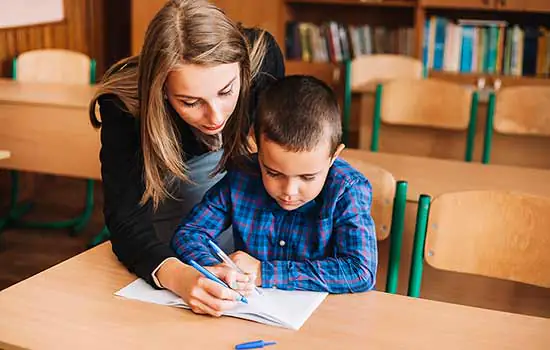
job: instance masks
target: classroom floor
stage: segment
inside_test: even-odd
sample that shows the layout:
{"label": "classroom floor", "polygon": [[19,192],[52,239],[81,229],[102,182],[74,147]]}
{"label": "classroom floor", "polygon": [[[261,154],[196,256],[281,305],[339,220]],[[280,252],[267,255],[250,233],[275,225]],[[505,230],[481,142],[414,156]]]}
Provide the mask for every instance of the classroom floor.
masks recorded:
{"label": "classroom floor", "polygon": [[[96,205],[91,221],[84,231],[75,237],[69,236],[67,230],[45,230],[10,228],[0,234],[0,290],[8,287],[56,264],[84,251],[89,240],[100,231],[103,225],[102,212],[102,196],[100,183],[96,183],[95,199]],[[438,271],[426,266],[421,295],[424,298],[492,309],[545,317],[550,318],[550,290],[511,282]],[[22,178],[33,184],[30,190],[26,187],[25,196],[35,198],[35,210],[27,217],[36,219],[67,218],[78,213],[83,204],[84,196],[84,182],[79,180],[39,175],[27,175]],[[385,283],[385,270],[388,258],[387,254],[388,242],[380,242],[380,268],[377,289],[383,290]],[[6,213],[9,190],[6,172],[0,172],[0,213]],[[402,263],[399,293],[406,294],[408,263],[406,258]],[[415,207],[408,204],[406,221],[414,223]],[[409,249],[411,239],[405,238],[403,250]],[[410,229],[406,223],[405,236],[411,235]]]}

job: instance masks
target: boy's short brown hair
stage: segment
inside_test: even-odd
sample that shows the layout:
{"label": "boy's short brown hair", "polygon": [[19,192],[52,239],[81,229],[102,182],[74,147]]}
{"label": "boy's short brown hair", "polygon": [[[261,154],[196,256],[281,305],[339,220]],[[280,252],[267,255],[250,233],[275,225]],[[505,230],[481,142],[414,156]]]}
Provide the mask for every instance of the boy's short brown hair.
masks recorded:
{"label": "boy's short brown hair", "polygon": [[258,109],[255,124],[255,131],[256,141],[259,147],[261,134],[271,141],[292,152],[312,151],[324,138],[328,138],[332,156],[341,143],[342,133],[341,117],[337,100],[333,91],[328,85],[315,77],[304,75],[291,75],[283,78],[274,83],[264,90],[259,98]]}

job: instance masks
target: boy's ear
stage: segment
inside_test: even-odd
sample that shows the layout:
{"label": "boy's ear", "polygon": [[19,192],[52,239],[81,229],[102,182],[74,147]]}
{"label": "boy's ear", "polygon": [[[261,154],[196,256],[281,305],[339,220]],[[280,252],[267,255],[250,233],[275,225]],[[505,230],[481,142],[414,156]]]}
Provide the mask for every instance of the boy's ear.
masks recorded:
{"label": "boy's ear", "polygon": [[337,148],[335,152],[332,157],[331,162],[331,167],[332,165],[336,159],[345,148],[345,146],[344,144],[340,144]]}
{"label": "boy's ear", "polygon": [[247,139],[248,139],[248,143],[250,148],[251,153],[256,153],[258,152],[257,141],[255,135],[254,128],[252,127],[249,131]]}

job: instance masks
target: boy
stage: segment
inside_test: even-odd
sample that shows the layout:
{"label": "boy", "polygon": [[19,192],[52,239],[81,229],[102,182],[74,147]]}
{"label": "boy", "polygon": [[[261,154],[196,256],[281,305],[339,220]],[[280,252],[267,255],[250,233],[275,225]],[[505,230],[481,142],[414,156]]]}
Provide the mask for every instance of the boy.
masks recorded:
{"label": "boy", "polygon": [[345,145],[341,144],[342,129],[339,109],[333,91],[321,81],[309,76],[290,76],[276,82],[261,95],[254,129],[259,153],[250,160],[250,169],[230,170],[221,181],[214,185],[178,228],[172,240],[172,248],[185,263],[192,259],[205,266],[220,264],[218,260],[209,248],[206,240],[213,239],[231,225],[237,251],[230,257],[242,270],[256,276],[255,286],[295,290],[325,291],[331,293],[361,292],[372,289],[375,283],[377,256],[375,228],[370,213],[372,198],[371,185],[364,176],[338,157]]}

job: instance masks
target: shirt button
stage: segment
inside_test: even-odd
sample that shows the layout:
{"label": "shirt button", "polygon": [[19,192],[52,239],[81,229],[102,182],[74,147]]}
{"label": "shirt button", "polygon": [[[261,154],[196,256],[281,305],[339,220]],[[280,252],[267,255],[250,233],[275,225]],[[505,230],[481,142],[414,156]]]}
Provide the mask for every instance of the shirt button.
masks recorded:
{"label": "shirt button", "polygon": [[285,246],[286,242],[284,240],[280,240],[279,243],[280,246],[283,247]]}

